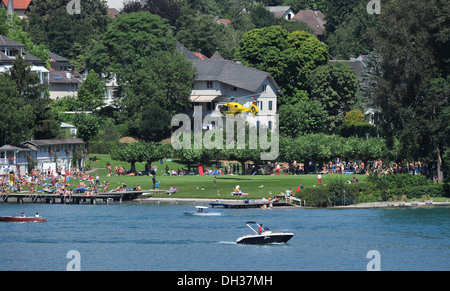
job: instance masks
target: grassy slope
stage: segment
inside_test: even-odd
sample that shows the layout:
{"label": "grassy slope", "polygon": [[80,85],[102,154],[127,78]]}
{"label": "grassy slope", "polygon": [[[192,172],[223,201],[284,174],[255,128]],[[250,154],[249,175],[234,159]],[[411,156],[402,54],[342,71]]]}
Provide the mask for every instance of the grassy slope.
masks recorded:
{"label": "grassy slope", "polygon": [[[254,198],[269,197],[286,191],[286,188],[291,188],[295,192],[297,185],[303,184],[306,188],[317,184],[317,175],[253,175],[217,175],[217,186],[214,190],[213,183],[214,176],[163,176],[163,168],[168,164],[170,169],[187,168],[187,166],[173,162],[164,162],[162,165],[158,163],[153,165],[158,165],[157,180],[160,180],[160,189],[164,190],[169,189],[171,185],[180,190],[176,197],[203,198],[233,198],[230,194],[232,190],[236,185],[240,185],[242,191],[249,194],[248,198]],[[109,189],[126,184],[128,188],[134,185],[140,185],[142,189],[147,190],[152,188],[152,179],[148,176],[117,176],[107,177],[106,162],[110,162],[113,168],[117,164],[129,169],[130,165],[126,163],[109,159],[109,155],[91,155],[91,157],[96,156],[100,161],[91,163],[93,168],[99,168],[93,174],[94,178],[97,172],[100,176],[100,180],[102,184],[106,181],[112,183]],[[324,184],[337,175],[323,175],[322,179]],[[144,164],[140,163],[136,165],[137,171],[144,170]],[[351,180],[353,176],[344,175],[343,180]],[[365,176],[358,176],[360,181],[364,180]],[[217,191],[220,191],[220,195],[217,195]],[[102,186],[99,190],[103,190]]]}

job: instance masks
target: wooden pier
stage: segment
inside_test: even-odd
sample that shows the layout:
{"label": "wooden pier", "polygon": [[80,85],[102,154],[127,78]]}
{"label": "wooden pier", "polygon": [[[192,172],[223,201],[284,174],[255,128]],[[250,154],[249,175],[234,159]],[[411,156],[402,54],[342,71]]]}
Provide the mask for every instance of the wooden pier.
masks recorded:
{"label": "wooden pier", "polygon": [[149,193],[151,191],[128,191],[124,192],[115,192],[101,193],[93,195],[88,196],[85,194],[80,193],[80,194],[65,195],[54,194],[42,192],[32,194],[26,193],[15,192],[8,194],[4,194],[0,195],[0,203],[14,202],[19,203],[45,203],[52,204],[56,203],[65,204],[79,204],[86,203],[95,204],[98,202],[102,202],[107,203],[111,201],[116,201],[120,202],[133,200],[141,196],[145,193]]}

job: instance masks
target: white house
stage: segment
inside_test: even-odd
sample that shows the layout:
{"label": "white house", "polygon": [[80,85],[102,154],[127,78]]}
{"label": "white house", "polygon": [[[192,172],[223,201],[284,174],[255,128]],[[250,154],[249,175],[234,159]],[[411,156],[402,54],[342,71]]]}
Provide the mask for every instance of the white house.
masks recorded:
{"label": "white house", "polygon": [[0,73],[8,73],[10,69],[13,65],[16,55],[21,55],[25,60],[31,64],[31,71],[37,73],[39,76],[40,82],[42,83],[46,82],[49,71],[45,67],[45,62],[42,60],[28,53],[23,50],[25,45],[10,39],[4,36],[0,35]]}
{"label": "white house", "polygon": [[77,77],[69,71],[50,71],[49,76],[49,86],[50,98],[55,100],[69,96],[77,97],[77,91],[80,86],[82,82],[81,78]]}
{"label": "white house", "polygon": [[[259,114],[254,118],[250,113],[245,120],[251,125],[262,125],[266,126],[270,129],[274,128],[275,117],[277,110],[277,95],[282,93],[280,89],[270,74],[235,62],[223,59],[218,53],[214,53],[214,58],[208,59],[201,59],[181,45],[177,43],[177,48],[192,62],[197,71],[190,97],[195,106],[201,106],[202,112],[202,116],[210,115],[213,117],[222,117],[217,107],[231,101],[238,102],[244,105],[250,106],[251,102],[256,99],[259,110]],[[204,127],[210,127],[215,125],[205,124]],[[225,121],[223,123],[225,127]]]}
{"label": "white house", "polygon": [[292,20],[296,14],[292,7],[288,6],[269,6],[265,8],[272,13],[275,17],[276,18],[284,18],[287,20]]}
{"label": "white house", "polygon": [[[28,170],[29,161],[35,163],[35,168],[41,170],[46,170],[50,167],[54,172],[58,166],[70,171],[73,154],[76,151],[81,153],[85,151],[85,142],[77,138],[71,138],[69,139],[30,140],[16,146],[12,145],[5,145],[0,148],[0,174],[6,174],[12,171],[16,173],[19,171],[25,174]],[[80,167],[84,167],[84,159],[81,159]]]}
{"label": "white house", "polygon": [[[0,8],[6,8],[8,12],[8,14],[11,14],[16,13],[19,18],[27,18],[26,12],[29,12],[29,6],[31,2],[31,0],[10,0],[12,1],[6,0],[2,0],[0,3]],[[11,3],[12,5],[9,4]]]}

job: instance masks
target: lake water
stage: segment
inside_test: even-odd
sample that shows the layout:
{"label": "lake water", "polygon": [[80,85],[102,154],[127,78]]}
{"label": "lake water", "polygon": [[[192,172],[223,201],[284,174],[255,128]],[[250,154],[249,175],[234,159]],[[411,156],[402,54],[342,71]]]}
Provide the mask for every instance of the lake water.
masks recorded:
{"label": "lake water", "polygon": [[[23,211],[30,217],[36,212],[47,218],[47,223],[0,223],[0,270],[66,270],[67,266],[73,266],[73,257],[67,253],[74,249],[79,255],[78,266],[83,270],[176,270],[180,271],[195,270],[213,271],[318,270],[365,270],[374,257],[366,255],[372,250],[378,251],[377,263],[381,270],[450,270],[450,208],[364,209],[275,209],[271,210],[251,209],[210,209],[224,212],[224,217],[200,217],[184,216],[183,211],[194,209],[194,204],[150,203],[141,204],[128,202],[121,204],[73,205],[29,204],[0,204],[0,215],[16,215]],[[244,223],[251,220],[269,226],[272,231],[294,232],[295,236],[286,244],[260,245],[239,245],[235,243],[237,238],[251,232]]]}

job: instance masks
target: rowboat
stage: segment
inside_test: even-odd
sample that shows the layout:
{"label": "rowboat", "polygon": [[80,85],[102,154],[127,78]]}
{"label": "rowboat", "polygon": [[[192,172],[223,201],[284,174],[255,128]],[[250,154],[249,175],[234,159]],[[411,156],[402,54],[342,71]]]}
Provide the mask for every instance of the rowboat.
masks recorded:
{"label": "rowboat", "polygon": [[0,222],[46,222],[46,219],[41,217],[33,217],[15,216],[0,216]]}

